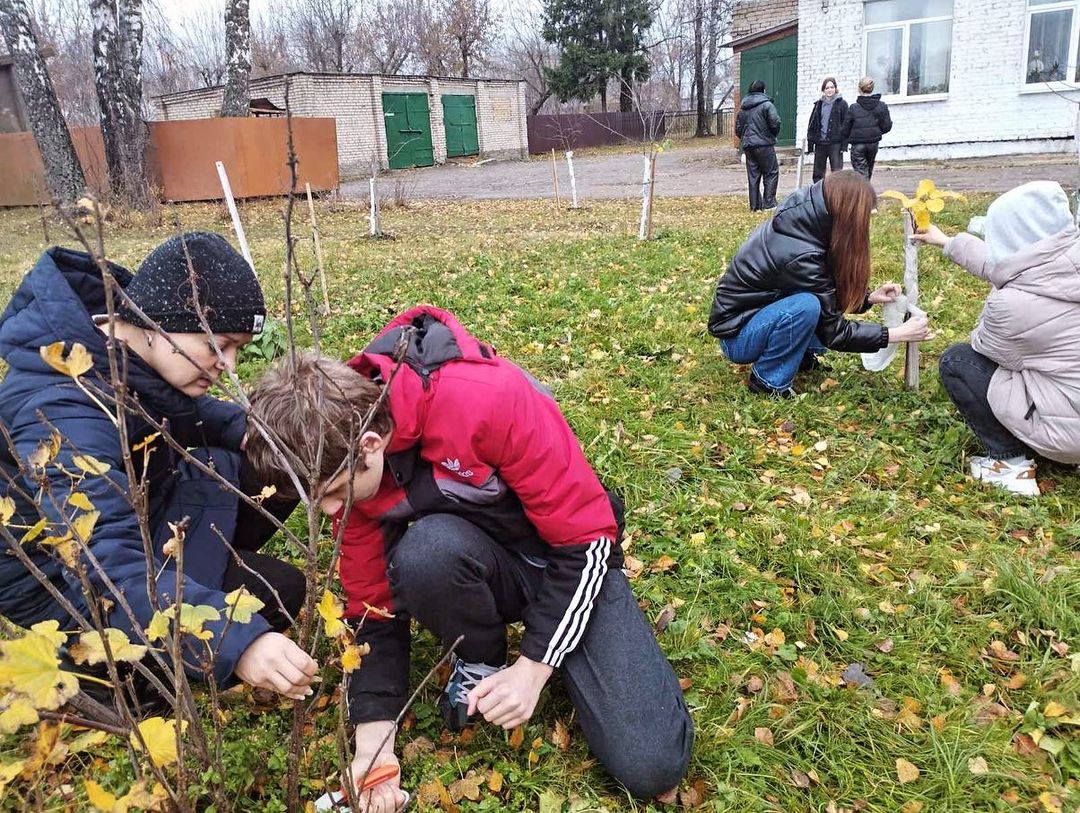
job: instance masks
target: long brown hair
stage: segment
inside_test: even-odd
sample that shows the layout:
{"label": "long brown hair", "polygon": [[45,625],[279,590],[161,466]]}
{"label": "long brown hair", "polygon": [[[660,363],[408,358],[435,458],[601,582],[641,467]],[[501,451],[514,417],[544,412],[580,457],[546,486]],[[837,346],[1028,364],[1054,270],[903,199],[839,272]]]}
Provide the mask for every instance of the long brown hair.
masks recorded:
{"label": "long brown hair", "polygon": [[876,203],[876,194],[870,183],[854,171],[843,170],[829,175],[823,182],[823,190],[827,209],[833,219],[828,252],[828,262],[835,282],[837,303],[846,312],[855,312],[863,304],[870,275],[870,214]]}

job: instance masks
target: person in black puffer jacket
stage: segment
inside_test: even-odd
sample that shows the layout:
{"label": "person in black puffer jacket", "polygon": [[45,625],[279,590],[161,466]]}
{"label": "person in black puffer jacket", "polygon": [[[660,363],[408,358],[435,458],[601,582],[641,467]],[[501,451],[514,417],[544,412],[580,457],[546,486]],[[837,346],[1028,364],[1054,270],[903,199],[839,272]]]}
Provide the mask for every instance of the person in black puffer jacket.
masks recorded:
{"label": "person in black puffer jacket", "polygon": [[865,76],[859,83],[860,94],[855,103],[849,106],[843,127],[842,138],[844,142],[850,144],[850,152],[852,168],[869,181],[872,177],[879,143],[883,135],[891,131],[893,125],[887,105],[881,101],[880,94],[874,94],[874,79]]}
{"label": "person in black puffer jacket", "polygon": [[735,131],[740,140],[745,157],[749,189],[749,202],[752,212],[776,207],[776,193],[779,176],[779,168],[775,151],[776,138],[780,131],[781,121],[772,100],[764,94],[766,84],[758,79],[749,86],[748,94],[742,101],[740,110],[736,119]]}
{"label": "person in black puffer jacket", "polygon": [[886,283],[869,293],[867,288],[870,272],[869,217],[877,199],[874,190],[864,178],[846,169],[787,197],[773,217],[759,226],[737,252],[726,272],[718,280],[708,325],[709,333],[718,338],[725,357],[738,364],[753,364],[747,386],[754,392],[789,397],[795,395],[792,385],[796,372],[817,366],[817,356],[829,349],[845,352],[875,352],[890,343],[925,340],[929,331],[926,317],[913,319],[896,328],[846,319],[844,313],[864,312],[875,304],[893,301],[901,290],[895,283]]}
{"label": "person in black puffer jacket", "polygon": [[833,173],[843,169],[843,151],[847,148],[842,139],[843,125],[847,114],[848,104],[837,91],[836,79],[828,76],[821,85],[822,95],[814,104],[808,125],[807,142],[814,155],[813,181],[817,182],[825,177],[827,160]]}

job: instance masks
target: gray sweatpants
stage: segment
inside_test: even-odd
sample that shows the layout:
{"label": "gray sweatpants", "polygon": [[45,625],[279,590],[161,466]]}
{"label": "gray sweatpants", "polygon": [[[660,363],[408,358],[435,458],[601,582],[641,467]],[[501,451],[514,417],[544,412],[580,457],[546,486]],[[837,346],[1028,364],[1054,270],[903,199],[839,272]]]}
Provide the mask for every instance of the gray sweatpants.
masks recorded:
{"label": "gray sweatpants", "polygon": [[[591,750],[605,768],[634,795],[645,799],[675,787],[686,773],[693,741],[693,724],[674,671],[660,649],[622,571],[608,571],[581,643],[564,661],[559,670]],[[447,645],[464,633],[465,637],[457,652],[465,661],[500,664],[506,661],[506,623],[518,621],[542,583],[543,569],[501,546],[468,520],[450,514],[435,514],[416,520],[395,547],[388,570],[395,601]]]}

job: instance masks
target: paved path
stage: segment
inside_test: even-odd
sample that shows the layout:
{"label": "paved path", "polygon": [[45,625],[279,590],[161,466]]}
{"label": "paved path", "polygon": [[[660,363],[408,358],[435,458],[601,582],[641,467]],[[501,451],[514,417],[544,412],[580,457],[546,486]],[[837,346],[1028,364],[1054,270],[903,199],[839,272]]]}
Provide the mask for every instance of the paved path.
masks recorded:
{"label": "paved path", "polygon": [[[409,199],[534,199],[552,196],[551,163],[539,156],[526,161],[489,161],[478,164],[456,163],[428,168],[392,171],[380,182],[385,195],[400,181]],[[1080,176],[1075,157],[1033,155],[950,161],[878,164],[874,181],[879,190],[890,189],[913,190],[920,179],[930,176],[941,188],[970,192],[1001,192],[1028,180],[1054,179],[1073,189],[1080,184]],[[700,196],[745,194],[746,184],[744,167],[730,161],[733,150],[696,147],[670,150],[658,158],[656,195],[661,196]],[[639,153],[604,153],[574,157],[580,199],[622,199],[640,196],[643,158]],[[367,180],[342,183],[341,192],[347,198],[365,198],[368,193]],[[794,162],[782,167],[780,189],[782,194],[795,186]],[[559,161],[560,191],[569,200],[569,182],[565,161]],[[812,167],[806,166],[807,181]]]}

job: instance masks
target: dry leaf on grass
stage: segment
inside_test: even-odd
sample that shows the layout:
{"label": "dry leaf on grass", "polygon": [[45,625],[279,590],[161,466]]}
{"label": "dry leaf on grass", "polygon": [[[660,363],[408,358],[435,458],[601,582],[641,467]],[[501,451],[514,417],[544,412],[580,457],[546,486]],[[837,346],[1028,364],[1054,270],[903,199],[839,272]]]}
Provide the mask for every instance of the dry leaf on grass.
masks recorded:
{"label": "dry leaf on grass", "polygon": [[899,782],[902,784],[910,783],[918,779],[920,775],[920,769],[908,760],[901,758],[896,758],[896,772]]}

